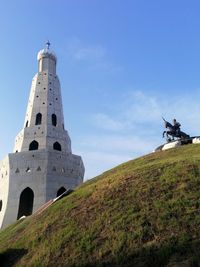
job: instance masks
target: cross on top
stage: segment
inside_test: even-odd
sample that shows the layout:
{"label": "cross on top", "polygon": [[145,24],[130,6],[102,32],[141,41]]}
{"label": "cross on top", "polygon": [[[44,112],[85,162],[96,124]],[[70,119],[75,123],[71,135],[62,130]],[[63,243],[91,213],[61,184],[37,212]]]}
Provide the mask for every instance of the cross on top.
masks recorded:
{"label": "cross on top", "polygon": [[49,39],[46,44],[47,49],[49,50],[50,44]]}

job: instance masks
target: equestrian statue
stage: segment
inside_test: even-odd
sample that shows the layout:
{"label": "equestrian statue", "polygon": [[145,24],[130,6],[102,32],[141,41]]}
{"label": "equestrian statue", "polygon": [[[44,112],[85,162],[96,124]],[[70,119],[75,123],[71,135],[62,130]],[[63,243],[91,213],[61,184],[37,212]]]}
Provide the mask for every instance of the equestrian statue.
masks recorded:
{"label": "equestrian statue", "polygon": [[180,130],[181,125],[180,123],[175,120],[177,119],[173,119],[173,124],[172,124],[167,121],[162,117],[163,121],[164,119],[164,124],[166,129],[168,129],[163,132],[163,138],[166,137],[167,142],[170,142],[175,140],[175,138],[179,140],[184,140],[190,138],[190,136]]}

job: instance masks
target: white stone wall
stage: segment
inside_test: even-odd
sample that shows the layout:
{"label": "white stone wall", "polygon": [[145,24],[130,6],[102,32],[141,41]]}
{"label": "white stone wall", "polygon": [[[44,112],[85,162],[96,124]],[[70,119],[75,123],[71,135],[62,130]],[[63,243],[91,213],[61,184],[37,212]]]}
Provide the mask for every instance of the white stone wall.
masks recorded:
{"label": "white stone wall", "polygon": [[41,206],[50,199],[57,197],[57,192],[61,187],[65,187],[67,189],[76,187],[82,182],[84,169],[83,163],[80,157],[75,155],[62,153],[58,151],[56,153],[45,150],[43,151],[32,151],[9,154],[1,163],[0,172],[3,176],[0,181],[0,198],[3,202],[2,209],[0,213],[0,227],[4,227],[16,220],[18,212],[20,195],[25,188],[29,187],[34,193],[33,212],[37,210]]}
{"label": "white stone wall", "polygon": [[3,219],[5,215],[8,199],[9,181],[9,158],[7,155],[0,163],[0,201],[2,201],[2,205],[0,213],[0,229],[2,224],[3,223]]}
{"label": "white stone wall", "polygon": [[[60,84],[57,76],[53,76],[52,74],[47,71],[35,75],[32,84],[28,104],[24,126],[24,130],[19,133],[16,139],[14,150],[14,152],[28,151],[29,145],[33,140],[38,141],[42,150],[47,147],[51,149],[53,143],[57,141],[61,144],[63,150],[67,152],[71,152],[71,142],[69,137],[67,131],[64,130],[64,122],[62,104],[61,94],[60,89]],[[42,121],[41,125],[35,125],[36,120],[36,116],[38,113],[42,113]],[[52,114],[55,114],[57,118],[57,125],[55,126],[52,125]]]}

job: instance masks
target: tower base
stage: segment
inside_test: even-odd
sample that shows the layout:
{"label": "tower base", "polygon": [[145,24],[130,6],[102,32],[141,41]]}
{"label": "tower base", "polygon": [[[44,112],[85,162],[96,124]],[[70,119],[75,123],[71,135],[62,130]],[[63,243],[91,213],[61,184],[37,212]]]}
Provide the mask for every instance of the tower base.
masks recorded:
{"label": "tower base", "polygon": [[81,157],[70,153],[68,154],[58,151],[49,151],[44,149],[42,150],[30,151],[10,154],[3,159],[0,163],[0,228],[3,228],[14,222],[22,216],[26,216],[31,214],[49,200],[54,198],[68,189],[72,189],[82,183],[84,175],[84,166]]}

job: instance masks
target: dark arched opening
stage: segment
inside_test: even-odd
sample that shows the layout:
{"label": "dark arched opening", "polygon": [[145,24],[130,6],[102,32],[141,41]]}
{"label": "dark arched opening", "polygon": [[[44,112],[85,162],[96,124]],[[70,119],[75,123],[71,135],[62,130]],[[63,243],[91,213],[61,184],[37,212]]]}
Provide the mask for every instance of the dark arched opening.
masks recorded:
{"label": "dark arched opening", "polygon": [[56,142],[53,144],[53,149],[56,150],[61,151],[62,150],[61,147],[60,143]]}
{"label": "dark arched opening", "polygon": [[42,122],[42,114],[40,113],[39,112],[36,116],[35,125],[40,125]]}
{"label": "dark arched opening", "polygon": [[31,142],[29,146],[29,151],[32,150],[37,150],[39,146],[39,143],[38,142],[34,140],[34,141]]}
{"label": "dark arched opening", "polygon": [[23,190],[20,196],[19,206],[17,218],[18,219],[25,215],[26,216],[31,215],[33,210],[33,206],[34,194],[32,190],[28,186],[27,188]]}
{"label": "dark arched opening", "polygon": [[52,125],[55,126],[57,125],[57,116],[54,114],[52,114]]}
{"label": "dark arched opening", "polygon": [[28,121],[27,119],[25,127],[28,127]]}
{"label": "dark arched opening", "polygon": [[2,206],[3,204],[2,200],[0,200],[0,212],[2,210]]}
{"label": "dark arched opening", "polygon": [[64,187],[60,187],[62,188],[58,189],[57,193],[57,197],[64,193],[66,190]]}

